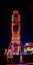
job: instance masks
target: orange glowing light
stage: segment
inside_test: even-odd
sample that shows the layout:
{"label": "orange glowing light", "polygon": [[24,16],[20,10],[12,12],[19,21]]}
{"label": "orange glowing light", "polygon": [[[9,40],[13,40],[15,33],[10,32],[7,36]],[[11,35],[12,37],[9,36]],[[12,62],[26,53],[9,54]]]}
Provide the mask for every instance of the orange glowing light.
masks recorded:
{"label": "orange glowing light", "polygon": [[14,10],[13,13],[13,15],[19,15],[19,11],[18,10]]}

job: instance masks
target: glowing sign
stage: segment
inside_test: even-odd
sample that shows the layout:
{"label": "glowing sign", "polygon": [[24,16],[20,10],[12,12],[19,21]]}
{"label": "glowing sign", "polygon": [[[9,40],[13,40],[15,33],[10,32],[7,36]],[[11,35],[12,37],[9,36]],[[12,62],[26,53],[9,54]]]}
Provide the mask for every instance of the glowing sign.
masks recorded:
{"label": "glowing sign", "polygon": [[31,48],[29,47],[28,46],[27,51],[31,51]]}

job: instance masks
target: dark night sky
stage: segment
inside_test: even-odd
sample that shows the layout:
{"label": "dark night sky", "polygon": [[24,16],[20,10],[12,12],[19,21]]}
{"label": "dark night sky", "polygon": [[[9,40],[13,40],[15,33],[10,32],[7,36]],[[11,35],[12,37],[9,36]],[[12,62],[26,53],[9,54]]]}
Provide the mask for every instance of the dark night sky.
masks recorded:
{"label": "dark night sky", "polygon": [[10,42],[11,35],[10,31],[10,27],[11,17],[12,12],[14,9],[18,9],[20,13],[21,17],[21,40],[24,45],[25,43],[30,41],[31,42],[32,41],[33,43],[33,3],[31,2],[32,3],[28,2],[30,3],[26,2],[21,2],[21,0],[19,4],[19,2],[15,3],[17,2],[9,2],[11,1],[5,2],[4,0],[4,5],[2,1],[1,0],[0,4],[1,2],[0,9],[0,14],[1,18],[0,21],[1,19],[0,23],[1,21],[0,26],[0,48],[7,48]]}

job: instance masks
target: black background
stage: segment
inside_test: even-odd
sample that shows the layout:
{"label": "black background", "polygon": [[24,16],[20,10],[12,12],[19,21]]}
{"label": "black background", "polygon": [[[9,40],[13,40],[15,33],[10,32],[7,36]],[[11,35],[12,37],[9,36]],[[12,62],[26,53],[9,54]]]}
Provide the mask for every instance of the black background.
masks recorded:
{"label": "black background", "polygon": [[20,13],[21,17],[21,40],[23,45],[27,42],[33,42],[33,2],[31,0],[30,2],[26,1],[20,1],[20,4],[19,1],[11,1],[9,0],[8,2],[6,1],[0,0],[0,49],[3,49],[8,48],[10,41],[11,36],[10,27],[11,17],[13,10],[18,9]]}

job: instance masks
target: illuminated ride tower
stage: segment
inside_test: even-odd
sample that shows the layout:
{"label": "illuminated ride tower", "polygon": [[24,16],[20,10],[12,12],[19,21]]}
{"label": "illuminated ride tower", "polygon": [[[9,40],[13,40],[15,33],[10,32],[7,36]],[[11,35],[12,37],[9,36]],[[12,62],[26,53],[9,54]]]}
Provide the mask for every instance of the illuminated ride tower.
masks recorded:
{"label": "illuminated ride tower", "polygon": [[11,30],[12,34],[10,43],[8,48],[7,55],[7,59],[10,58],[14,58],[14,62],[15,60],[17,64],[18,59],[19,57],[19,61],[22,62],[22,52],[21,54],[22,49],[20,48],[22,48],[22,44],[20,38],[20,32],[21,26],[20,15],[18,10],[14,10],[12,14],[11,23]]}

